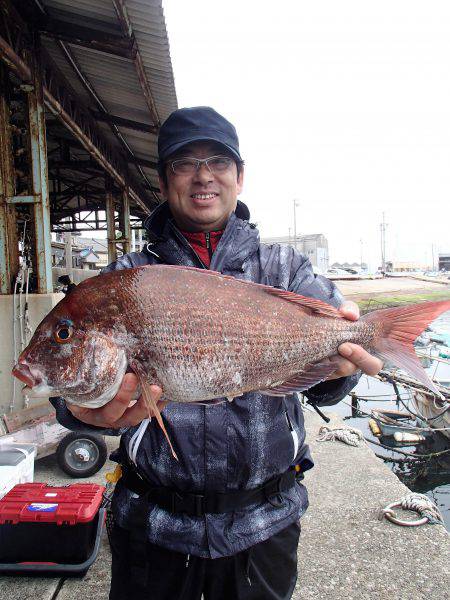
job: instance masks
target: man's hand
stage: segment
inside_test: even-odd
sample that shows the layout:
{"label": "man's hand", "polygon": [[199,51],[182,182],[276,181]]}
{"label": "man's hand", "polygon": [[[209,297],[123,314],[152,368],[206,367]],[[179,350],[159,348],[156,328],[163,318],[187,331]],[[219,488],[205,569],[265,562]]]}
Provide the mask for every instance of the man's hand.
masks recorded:
{"label": "man's hand", "polygon": [[[134,373],[127,373],[123,378],[121,385],[115,397],[102,407],[93,409],[79,406],[67,403],[67,407],[75,417],[85,423],[99,427],[117,429],[123,427],[130,427],[138,424],[145,419],[149,417],[149,412],[144,399],[142,395],[135,403],[132,403],[138,386],[138,379]],[[167,402],[159,402],[163,390],[159,386],[153,385],[149,389],[150,393],[157,403],[159,409],[162,410]]]}
{"label": "man's hand", "polygon": [[[374,376],[382,369],[383,365],[381,360],[373,356],[357,344],[347,342],[340,345],[338,349],[340,355],[337,359],[333,358],[333,362],[337,363],[337,370],[327,379],[335,379],[352,375],[359,370],[368,375]],[[351,301],[346,301],[341,306],[339,311],[346,319],[354,321],[358,320],[359,316],[359,308],[357,304]]]}

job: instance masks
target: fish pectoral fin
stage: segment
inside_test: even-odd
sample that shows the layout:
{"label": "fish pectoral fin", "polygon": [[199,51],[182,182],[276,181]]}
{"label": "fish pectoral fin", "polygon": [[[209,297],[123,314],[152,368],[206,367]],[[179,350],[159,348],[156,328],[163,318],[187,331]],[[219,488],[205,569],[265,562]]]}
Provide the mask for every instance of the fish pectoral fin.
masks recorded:
{"label": "fish pectoral fin", "polygon": [[310,388],[326,379],[336,370],[337,366],[331,359],[326,359],[317,363],[308,365],[301,371],[288,380],[274,386],[260,391],[263,395],[282,396],[303,391]]}

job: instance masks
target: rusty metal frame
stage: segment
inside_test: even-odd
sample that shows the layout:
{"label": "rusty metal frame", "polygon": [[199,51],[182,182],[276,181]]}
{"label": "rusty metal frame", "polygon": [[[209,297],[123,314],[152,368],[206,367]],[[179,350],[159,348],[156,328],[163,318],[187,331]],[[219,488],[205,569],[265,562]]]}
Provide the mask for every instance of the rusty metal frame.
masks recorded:
{"label": "rusty metal frame", "polygon": [[19,269],[19,249],[17,233],[16,214],[15,206],[8,202],[9,198],[14,197],[15,191],[15,185],[12,150],[8,100],[5,93],[7,89],[5,68],[0,65],[0,294],[8,294],[12,292],[14,278],[17,274]]}
{"label": "rusty metal frame", "polygon": [[[122,127],[157,134],[160,120],[145,69],[123,0],[112,0],[118,19],[117,34],[109,38],[91,27],[73,26],[64,33],[63,24],[51,19],[46,23],[24,16],[30,22],[29,26],[16,11],[10,0],[0,0],[0,60],[13,75],[22,82],[21,89],[28,98],[31,168],[32,175],[28,190],[20,178],[18,190],[10,189],[4,193],[0,184],[0,235],[4,240],[5,214],[19,217],[26,207],[16,210],[17,204],[29,205],[35,213],[36,270],[38,274],[39,292],[51,292],[51,230],[81,231],[92,223],[100,229],[106,223],[108,234],[108,247],[111,261],[115,259],[119,251],[129,252],[131,243],[130,200],[134,205],[134,225],[144,218],[160,201],[157,195],[158,189],[153,187],[141,167],[156,169],[156,162],[136,157],[118,128]],[[58,40],[70,38],[70,43],[86,44],[99,51],[126,51],[128,59],[132,60],[153,124],[140,123],[110,115],[76,62],[68,47],[61,40],[59,45],[74,71],[97,102],[98,112],[88,109],[79,99],[52,59],[43,48],[35,51],[40,42],[38,30],[45,30]],[[62,161],[47,163],[44,105],[53,116],[69,131],[72,137],[67,143],[78,150],[62,153]],[[17,227],[14,220],[14,227],[9,227],[16,239],[9,245],[16,249],[17,265],[8,257],[0,238],[0,275],[5,274],[2,262],[16,272],[18,265]],[[107,141],[96,121],[105,121],[125,148],[124,154],[116,152]],[[77,169],[76,163],[89,155],[93,161],[85,173],[94,175],[75,187],[76,174],[67,172]],[[126,163],[133,163],[148,185],[142,185],[133,178]],[[66,134],[57,132],[49,137],[51,149],[55,142],[63,145]],[[99,211],[104,209],[106,199],[106,221],[99,218]],[[101,180],[106,176],[109,182],[106,192]],[[123,233],[120,239],[115,238],[118,228]],[[86,182],[98,178],[89,189]],[[6,274],[10,290],[11,274]],[[0,128],[5,121],[0,114]],[[49,169],[53,187],[49,186]],[[68,216],[68,222],[57,221]],[[7,160],[2,152],[2,164]],[[49,221],[51,208],[53,224]]]}
{"label": "rusty metal frame", "polygon": [[[42,52],[41,57],[43,61],[43,91],[45,105],[65,126],[109,176],[122,188],[126,187],[129,183],[130,176],[124,160],[118,157],[103,137],[95,121],[88,111],[82,109],[82,104],[76,96],[68,92],[69,85],[49,56]],[[31,70],[24,56],[30,36],[27,26],[14,9],[8,0],[0,0],[0,7],[3,13],[3,27],[6,31],[7,39],[0,35],[0,58],[12,72],[25,83],[31,84],[32,78]],[[140,192],[140,186],[135,182],[129,187],[132,200],[147,214],[154,208],[157,202],[145,201],[141,198],[146,196]]]}
{"label": "rusty metal frame", "polygon": [[41,68],[39,39],[36,34],[34,41],[34,48],[29,60],[32,62],[32,88],[28,93],[28,114],[31,169],[31,191],[36,200],[33,206],[34,210],[35,267],[37,272],[38,293],[53,293],[52,270],[50,209],[47,162],[46,136],[44,98]]}

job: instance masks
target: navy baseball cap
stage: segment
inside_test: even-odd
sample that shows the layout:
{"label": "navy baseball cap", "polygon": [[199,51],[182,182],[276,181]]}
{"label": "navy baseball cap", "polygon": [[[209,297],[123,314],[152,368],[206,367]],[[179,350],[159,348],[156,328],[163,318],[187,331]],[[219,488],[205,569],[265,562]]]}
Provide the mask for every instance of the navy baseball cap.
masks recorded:
{"label": "navy baseball cap", "polygon": [[205,106],[201,107],[182,108],[174,111],[161,126],[158,138],[158,146],[159,162],[161,163],[185,145],[197,141],[211,141],[219,143],[229,150],[237,161],[242,161],[239,151],[239,140],[234,126],[227,120],[213,109]]}

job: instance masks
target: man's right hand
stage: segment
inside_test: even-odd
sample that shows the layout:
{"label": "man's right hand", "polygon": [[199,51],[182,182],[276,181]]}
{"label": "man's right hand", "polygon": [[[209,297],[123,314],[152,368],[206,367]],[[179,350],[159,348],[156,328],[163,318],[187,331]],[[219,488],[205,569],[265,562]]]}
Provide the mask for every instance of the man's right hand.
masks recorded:
{"label": "man's right hand", "polygon": [[[67,403],[67,407],[76,418],[85,423],[91,425],[104,428],[111,428],[115,429],[137,425],[145,419],[149,417],[149,411],[142,395],[131,407],[138,385],[138,379],[134,373],[127,373],[123,378],[121,385],[115,397],[102,407],[94,409]],[[163,389],[156,385],[150,385],[149,391],[161,411],[167,402],[159,402]]]}

